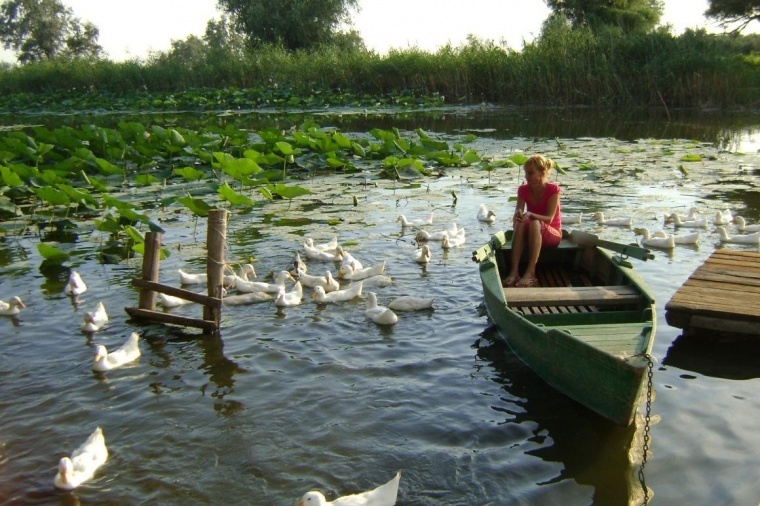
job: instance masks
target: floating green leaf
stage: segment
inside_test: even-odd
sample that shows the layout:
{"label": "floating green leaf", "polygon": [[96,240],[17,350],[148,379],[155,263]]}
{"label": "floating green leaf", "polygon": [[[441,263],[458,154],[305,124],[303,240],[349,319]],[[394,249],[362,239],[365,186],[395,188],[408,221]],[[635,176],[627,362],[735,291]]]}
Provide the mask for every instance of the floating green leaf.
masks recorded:
{"label": "floating green leaf", "polygon": [[51,263],[60,264],[69,259],[69,254],[49,244],[45,243],[39,243],[37,247],[40,254],[44,259]]}
{"label": "floating green leaf", "polygon": [[702,159],[701,155],[697,154],[687,154],[683,156],[682,155],[681,161],[686,162],[700,162],[703,160]]}
{"label": "floating green leaf", "polygon": [[182,197],[177,198],[177,201],[181,203],[197,216],[204,217],[208,215],[209,211],[213,209],[212,207],[208,205],[205,201],[191,197],[190,194]]}
{"label": "floating green leaf", "polygon": [[204,172],[194,168],[195,167],[185,166],[187,167],[177,168],[173,169],[173,173],[182,177],[188,181],[197,181],[203,178],[205,174]]}
{"label": "floating green leaf", "polygon": [[236,206],[252,207],[254,204],[253,200],[248,197],[241,195],[237,193],[230,187],[226,183],[219,186],[218,192],[221,199],[230,202],[231,205]]}

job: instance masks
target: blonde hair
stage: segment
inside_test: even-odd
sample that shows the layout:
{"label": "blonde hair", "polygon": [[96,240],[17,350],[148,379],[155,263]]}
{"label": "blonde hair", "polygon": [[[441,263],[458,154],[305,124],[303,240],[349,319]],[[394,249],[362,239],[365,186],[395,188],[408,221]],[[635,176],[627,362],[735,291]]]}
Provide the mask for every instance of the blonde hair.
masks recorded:
{"label": "blonde hair", "polygon": [[541,172],[542,176],[546,178],[553,165],[553,161],[548,158],[538,154],[530,156],[524,163],[524,168],[533,168]]}

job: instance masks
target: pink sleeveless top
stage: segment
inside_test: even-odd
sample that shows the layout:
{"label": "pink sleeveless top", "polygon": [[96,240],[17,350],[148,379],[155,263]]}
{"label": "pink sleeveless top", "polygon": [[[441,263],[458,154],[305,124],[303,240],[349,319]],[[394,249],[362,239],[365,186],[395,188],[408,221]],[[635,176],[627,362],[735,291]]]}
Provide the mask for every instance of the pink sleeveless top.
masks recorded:
{"label": "pink sleeveless top", "polygon": [[[528,211],[541,215],[547,215],[547,210],[548,200],[552,195],[561,194],[561,189],[556,183],[547,183],[540,203],[536,205],[532,205],[530,197],[530,187],[528,184],[524,184],[518,187],[518,197],[522,198],[526,204]],[[557,229],[561,229],[561,216],[560,205],[559,201],[556,210],[556,211],[549,225]]]}

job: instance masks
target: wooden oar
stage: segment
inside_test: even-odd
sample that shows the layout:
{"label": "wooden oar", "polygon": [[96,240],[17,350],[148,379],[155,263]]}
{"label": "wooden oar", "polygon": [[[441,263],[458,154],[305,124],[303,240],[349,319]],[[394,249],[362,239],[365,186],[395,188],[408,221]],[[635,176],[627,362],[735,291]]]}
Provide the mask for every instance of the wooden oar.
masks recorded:
{"label": "wooden oar", "polygon": [[574,230],[569,233],[569,240],[574,243],[583,246],[598,246],[613,251],[641,260],[645,261],[649,259],[654,259],[654,255],[647,249],[632,245],[618,243],[601,239],[597,236],[593,234],[580,231]]}

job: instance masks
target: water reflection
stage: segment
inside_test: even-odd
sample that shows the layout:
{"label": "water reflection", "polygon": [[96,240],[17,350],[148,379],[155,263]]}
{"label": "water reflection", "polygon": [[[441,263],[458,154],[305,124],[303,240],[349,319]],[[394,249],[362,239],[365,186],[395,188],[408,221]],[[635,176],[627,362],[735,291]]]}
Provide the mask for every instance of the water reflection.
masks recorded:
{"label": "water reflection", "polygon": [[742,380],[760,378],[760,363],[756,360],[760,353],[760,342],[752,338],[746,337],[738,337],[734,339],[720,339],[716,336],[698,334],[689,336],[683,334],[674,340],[663,360],[663,364],[698,373],[706,376],[736,380]]}
{"label": "water reflection", "polygon": [[592,504],[600,506],[630,506],[644,504],[652,497],[652,490],[645,491],[639,472],[642,459],[643,418],[637,415],[636,423],[629,427],[621,427],[603,418],[554,390],[524,365],[498,337],[495,327],[490,327],[483,332],[479,341],[478,356],[492,363],[498,376],[493,379],[502,386],[506,393],[501,400],[512,406],[494,406],[495,410],[509,413],[507,422],[517,424],[531,423],[535,425],[531,442],[543,446],[525,453],[549,462],[556,462],[564,465],[562,470],[556,477],[537,484],[543,486],[570,479],[581,485],[594,487]]}

